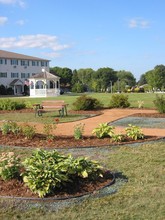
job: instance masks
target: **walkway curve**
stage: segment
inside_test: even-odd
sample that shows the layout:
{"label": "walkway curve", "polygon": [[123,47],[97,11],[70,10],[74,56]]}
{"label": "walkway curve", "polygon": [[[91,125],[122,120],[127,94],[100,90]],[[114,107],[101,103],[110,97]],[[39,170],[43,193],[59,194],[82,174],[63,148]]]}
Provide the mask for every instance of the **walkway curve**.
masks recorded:
{"label": "walkway curve", "polygon": [[[128,116],[132,115],[136,113],[154,113],[158,112],[156,110],[136,109],[107,109],[102,111],[102,114],[97,116],[81,120],[82,121],[71,122],[58,124],[56,129],[55,131],[55,135],[59,135],[64,136],[64,135],[69,136],[74,134],[74,128],[76,124],[83,123],[84,125],[84,135],[87,136],[91,136],[92,134],[93,129],[97,127],[100,123],[111,122]],[[158,136],[164,137],[165,135],[165,127],[164,129],[142,128],[143,132],[145,135]],[[116,132],[121,132],[125,129],[121,127],[116,127]]]}

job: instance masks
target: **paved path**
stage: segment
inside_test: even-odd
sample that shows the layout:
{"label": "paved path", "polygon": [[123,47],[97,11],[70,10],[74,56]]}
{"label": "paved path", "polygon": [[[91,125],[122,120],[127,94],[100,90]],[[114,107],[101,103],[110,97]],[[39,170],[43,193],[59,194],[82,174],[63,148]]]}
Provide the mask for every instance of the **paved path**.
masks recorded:
{"label": "paved path", "polygon": [[[100,123],[111,122],[121,118],[123,118],[136,113],[153,113],[157,112],[155,110],[135,109],[110,109],[106,110],[103,110],[101,115],[94,117],[86,119],[79,121],[66,123],[58,124],[56,129],[55,132],[56,135],[73,135],[74,131],[74,126],[78,124],[78,123],[82,123],[85,125],[84,128],[84,135],[89,136],[91,135],[94,128],[98,127],[98,126]],[[165,138],[165,128],[163,129],[142,128],[143,132],[146,135],[160,136],[164,136]],[[117,127],[116,128],[116,132],[122,132],[124,129],[125,128]]]}

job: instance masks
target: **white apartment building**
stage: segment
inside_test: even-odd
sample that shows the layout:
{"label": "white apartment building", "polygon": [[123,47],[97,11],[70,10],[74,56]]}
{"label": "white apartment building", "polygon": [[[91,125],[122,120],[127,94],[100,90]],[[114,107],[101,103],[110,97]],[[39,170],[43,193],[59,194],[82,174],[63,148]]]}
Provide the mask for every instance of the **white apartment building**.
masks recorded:
{"label": "white apartment building", "polygon": [[33,77],[36,74],[40,73],[44,67],[45,71],[49,72],[49,64],[50,60],[40,58],[16,53],[2,50],[0,50],[0,85],[3,85],[8,88],[10,87],[14,90],[14,95],[19,95],[23,93],[24,91],[24,87],[29,78]]}

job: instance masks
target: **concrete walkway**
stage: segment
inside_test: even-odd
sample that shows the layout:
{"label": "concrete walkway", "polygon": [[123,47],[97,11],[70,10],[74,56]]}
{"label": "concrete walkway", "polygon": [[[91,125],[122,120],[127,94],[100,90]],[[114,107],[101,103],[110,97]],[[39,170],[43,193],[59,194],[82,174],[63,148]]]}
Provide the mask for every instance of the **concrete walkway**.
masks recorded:
{"label": "concrete walkway", "polygon": [[[98,126],[100,123],[111,122],[131,115],[137,113],[156,113],[156,111],[155,110],[137,109],[110,109],[106,110],[103,110],[101,115],[78,121],[74,122],[73,122],[58,124],[56,129],[55,131],[55,135],[62,135],[60,136],[67,135],[73,135],[74,133],[74,128],[76,124],[83,123],[84,125],[84,134],[85,136],[89,136],[91,135],[94,128],[98,127]],[[142,128],[143,132],[145,135],[158,136],[165,137],[165,128],[162,129]],[[117,127],[116,128],[116,132],[122,132],[124,129],[125,128]]]}

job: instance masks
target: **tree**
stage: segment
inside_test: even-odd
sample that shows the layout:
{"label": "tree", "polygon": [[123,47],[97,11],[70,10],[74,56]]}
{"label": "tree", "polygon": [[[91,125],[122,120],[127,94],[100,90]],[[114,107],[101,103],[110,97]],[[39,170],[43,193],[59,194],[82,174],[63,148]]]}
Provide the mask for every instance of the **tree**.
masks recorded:
{"label": "tree", "polygon": [[50,72],[60,77],[60,83],[62,87],[70,86],[71,85],[72,75],[73,75],[72,70],[66,67],[64,68],[56,67],[52,67],[54,68],[50,68]]}
{"label": "tree", "polygon": [[156,65],[154,69],[147,72],[146,72],[145,76],[146,76],[147,83],[151,86],[152,90],[154,90],[154,91],[158,89],[161,90],[165,87],[165,66],[163,65]]}
{"label": "tree", "polygon": [[108,67],[106,68],[101,68],[96,71],[93,75],[92,80],[97,82],[96,85],[97,83],[97,88],[99,88],[99,91],[105,92],[110,87],[110,83],[113,82],[113,83],[118,80],[117,79],[116,71],[115,71],[112,69]]}

